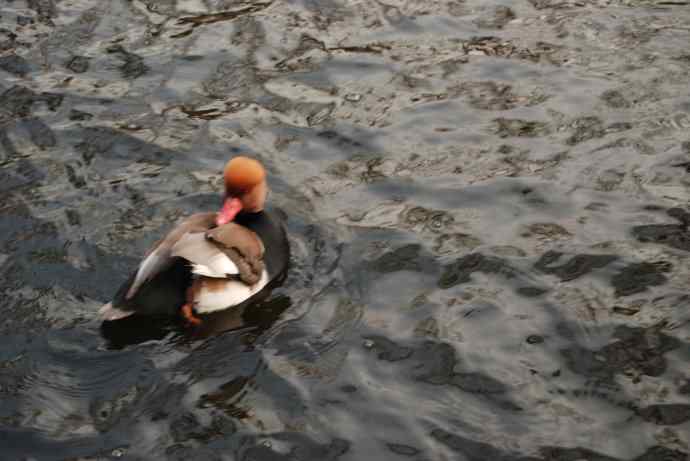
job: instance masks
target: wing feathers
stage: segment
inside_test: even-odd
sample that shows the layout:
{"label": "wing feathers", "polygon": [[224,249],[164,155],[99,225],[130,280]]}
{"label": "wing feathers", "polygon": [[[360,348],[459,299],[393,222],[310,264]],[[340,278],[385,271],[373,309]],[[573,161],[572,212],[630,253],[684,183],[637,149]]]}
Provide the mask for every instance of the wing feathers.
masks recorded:
{"label": "wing feathers", "polygon": [[239,274],[239,270],[232,260],[212,243],[207,241],[203,233],[188,233],[181,237],[172,249],[172,255],[181,257],[193,263],[193,272],[202,275],[219,278],[224,278],[228,275],[234,275]]}
{"label": "wing feathers", "polygon": [[160,247],[153,251],[141,262],[134,280],[127,293],[125,299],[129,299],[133,297],[141,286],[143,284],[168,267],[172,263],[170,251],[164,248]]}
{"label": "wing feathers", "polygon": [[107,303],[99,309],[99,314],[102,316],[103,320],[109,321],[113,321],[121,319],[129,316],[135,313],[132,311],[126,311],[113,307],[111,303]]}

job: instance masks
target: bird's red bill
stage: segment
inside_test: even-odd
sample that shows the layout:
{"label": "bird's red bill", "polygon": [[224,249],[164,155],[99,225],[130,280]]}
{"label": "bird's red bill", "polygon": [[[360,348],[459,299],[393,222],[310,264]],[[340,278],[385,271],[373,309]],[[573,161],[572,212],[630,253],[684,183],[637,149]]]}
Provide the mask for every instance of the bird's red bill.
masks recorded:
{"label": "bird's red bill", "polygon": [[237,198],[226,198],[224,202],[223,206],[217,216],[216,220],[216,224],[219,226],[226,224],[234,220],[235,216],[242,210],[242,202]]}

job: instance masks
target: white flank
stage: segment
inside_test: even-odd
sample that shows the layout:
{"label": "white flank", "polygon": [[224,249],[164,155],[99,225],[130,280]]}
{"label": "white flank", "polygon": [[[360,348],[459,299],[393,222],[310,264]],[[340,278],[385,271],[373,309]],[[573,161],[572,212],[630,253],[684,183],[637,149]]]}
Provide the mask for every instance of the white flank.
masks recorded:
{"label": "white flank", "polygon": [[212,278],[226,278],[225,274],[212,271],[209,267],[199,264],[192,264],[191,266],[193,275],[194,274]]}
{"label": "white flank", "polygon": [[245,301],[265,287],[269,283],[268,273],[264,270],[259,281],[253,285],[247,285],[240,281],[233,280],[227,282],[222,290],[212,291],[201,289],[196,300],[195,310],[200,313],[208,313],[224,309],[238,305]]}

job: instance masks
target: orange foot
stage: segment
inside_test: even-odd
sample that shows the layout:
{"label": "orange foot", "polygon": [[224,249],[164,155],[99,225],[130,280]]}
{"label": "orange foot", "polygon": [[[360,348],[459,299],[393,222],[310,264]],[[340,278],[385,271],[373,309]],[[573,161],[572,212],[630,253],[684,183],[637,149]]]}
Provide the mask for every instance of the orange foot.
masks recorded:
{"label": "orange foot", "polygon": [[181,309],[183,317],[192,325],[198,326],[202,323],[201,319],[195,316],[193,312],[192,304],[188,303],[183,305]]}

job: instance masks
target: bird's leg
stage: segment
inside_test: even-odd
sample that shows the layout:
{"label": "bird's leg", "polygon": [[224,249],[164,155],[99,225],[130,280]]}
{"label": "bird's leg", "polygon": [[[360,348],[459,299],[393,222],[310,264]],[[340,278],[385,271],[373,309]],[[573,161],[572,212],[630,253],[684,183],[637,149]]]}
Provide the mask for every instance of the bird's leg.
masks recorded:
{"label": "bird's leg", "polygon": [[186,295],[186,300],[185,304],[181,308],[181,312],[183,316],[190,326],[197,326],[202,323],[201,319],[196,316],[193,310],[194,296],[195,290],[196,292],[198,282],[195,280],[187,290]]}
{"label": "bird's leg", "polygon": [[202,322],[200,318],[196,317],[193,311],[193,307],[191,303],[186,303],[181,307],[182,314],[186,321],[191,325],[197,326],[201,324]]}

